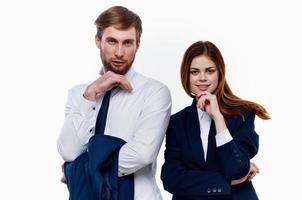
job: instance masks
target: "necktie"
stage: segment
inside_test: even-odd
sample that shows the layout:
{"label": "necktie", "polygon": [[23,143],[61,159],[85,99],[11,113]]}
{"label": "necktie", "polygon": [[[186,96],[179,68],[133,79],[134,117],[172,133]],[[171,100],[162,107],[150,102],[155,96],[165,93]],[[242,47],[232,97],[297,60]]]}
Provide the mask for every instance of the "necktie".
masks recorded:
{"label": "necktie", "polygon": [[[107,114],[109,106],[110,100],[111,90],[110,90],[106,92],[103,98],[101,106],[97,117],[95,131],[95,135],[104,135],[104,133],[106,122]],[[103,185],[101,189],[101,200],[110,200],[111,198],[111,186],[110,184],[108,171],[105,170],[105,167],[103,170],[103,181],[104,179]]]}
{"label": "necktie", "polygon": [[101,107],[98,113],[97,120],[96,119],[95,135],[100,134],[104,134],[105,127],[106,123],[107,114],[109,106],[110,100],[111,90],[110,90],[106,92],[104,97],[102,101]]}

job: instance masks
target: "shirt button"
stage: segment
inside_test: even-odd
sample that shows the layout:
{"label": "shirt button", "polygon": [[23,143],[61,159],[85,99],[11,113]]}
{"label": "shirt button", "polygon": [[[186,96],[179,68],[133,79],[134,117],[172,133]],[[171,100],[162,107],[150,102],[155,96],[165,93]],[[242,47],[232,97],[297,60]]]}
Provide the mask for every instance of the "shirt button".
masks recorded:
{"label": "shirt button", "polygon": [[91,133],[93,130],[94,129],[90,129],[89,132]]}
{"label": "shirt button", "polygon": [[93,107],[92,109],[95,110],[97,108]]}
{"label": "shirt button", "polygon": [[122,173],[122,176],[126,175],[124,174],[126,173]]}

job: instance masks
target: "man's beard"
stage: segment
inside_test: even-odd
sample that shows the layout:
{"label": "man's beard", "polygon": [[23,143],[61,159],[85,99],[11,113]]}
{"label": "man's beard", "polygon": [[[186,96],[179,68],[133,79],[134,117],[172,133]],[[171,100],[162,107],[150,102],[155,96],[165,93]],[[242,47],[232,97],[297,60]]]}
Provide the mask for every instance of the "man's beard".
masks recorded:
{"label": "man's beard", "polygon": [[135,57],[135,55],[133,58],[130,63],[125,63],[127,64],[123,67],[120,67],[120,68],[112,66],[113,65],[109,62],[105,60],[105,59],[101,52],[100,54],[101,58],[105,71],[111,71],[118,74],[123,75],[124,75],[128,72],[132,65],[134,61]]}

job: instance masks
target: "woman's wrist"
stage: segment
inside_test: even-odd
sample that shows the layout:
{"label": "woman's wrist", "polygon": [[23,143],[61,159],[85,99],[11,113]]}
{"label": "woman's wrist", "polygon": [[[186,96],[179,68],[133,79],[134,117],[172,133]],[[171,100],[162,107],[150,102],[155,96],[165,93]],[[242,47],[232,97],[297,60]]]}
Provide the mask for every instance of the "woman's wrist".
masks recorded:
{"label": "woman's wrist", "polygon": [[219,133],[226,129],[227,127],[223,116],[220,112],[218,113],[217,113],[213,115],[213,119],[215,123],[216,128],[216,132]]}

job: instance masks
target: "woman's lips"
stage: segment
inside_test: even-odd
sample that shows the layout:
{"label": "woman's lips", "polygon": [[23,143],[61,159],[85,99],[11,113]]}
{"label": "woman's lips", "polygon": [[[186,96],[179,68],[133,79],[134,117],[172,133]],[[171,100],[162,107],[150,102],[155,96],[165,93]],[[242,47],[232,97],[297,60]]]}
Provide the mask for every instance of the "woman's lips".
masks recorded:
{"label": "woman's lips", "polygon": [[199,90],[203,91],[207,91],[207,90],[210,85],[199,85],[197,86]]}

